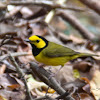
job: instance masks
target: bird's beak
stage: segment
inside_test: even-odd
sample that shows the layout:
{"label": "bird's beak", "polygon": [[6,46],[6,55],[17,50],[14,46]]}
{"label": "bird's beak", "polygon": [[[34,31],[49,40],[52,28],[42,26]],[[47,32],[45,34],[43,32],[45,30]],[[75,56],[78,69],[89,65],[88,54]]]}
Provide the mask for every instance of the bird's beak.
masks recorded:
{"label": "bird's beak", "polygon": [[28,39],[23,40],[26,42],[30,42],[28,43],[32,42]]}

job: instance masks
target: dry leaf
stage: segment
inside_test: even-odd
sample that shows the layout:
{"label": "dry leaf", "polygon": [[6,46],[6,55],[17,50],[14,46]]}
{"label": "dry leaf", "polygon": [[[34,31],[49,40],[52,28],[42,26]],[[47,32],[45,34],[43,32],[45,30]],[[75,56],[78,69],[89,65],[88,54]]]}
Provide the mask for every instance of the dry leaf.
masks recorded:
{"label": "dry leaf", "polygon": [[0,95],[0,100],[7,100],[7,99]]}
{"label": "dry leaf", "polygon": [[6,65],[4,63],[0,68],[0,74],[3,74],[4,73],[6,69]]}
{"label": "dry leaf", "polygon": [[19,88],[21,86],[18,84],[15,84],[7,86],[12,90]]}
{"label": "dry leaf", "polygon": [[97,69],[94,73],[93,79],[90,81],[91,92],[92,92],[96,100],[99,100],[100,98],[100,71],[98,70]]}

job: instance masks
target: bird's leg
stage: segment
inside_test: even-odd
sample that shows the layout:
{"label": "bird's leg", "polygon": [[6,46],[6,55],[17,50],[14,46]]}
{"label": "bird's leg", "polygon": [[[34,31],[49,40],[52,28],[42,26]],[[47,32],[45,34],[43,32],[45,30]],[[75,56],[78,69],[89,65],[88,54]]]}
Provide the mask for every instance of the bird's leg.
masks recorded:
{"label": "bird's leg", "polygon": [[52,73],[49,78],[50,80],[51,77],[55,77],[58,73],[63,67],[64,66],[60,66],[60,67],[57,71],[56,73]]}
{"label": "bird's leg", "polygon": [[39,63],[39,67],[37,67],[37,71],[40,71],[38,70],[46,65],[42,63],[41,63]]}
{"label": "bird's leg", "polygon": [[51,72],[50,77],[52,76],[52,77],[56,75],[52,72],[52,68],[53,67],[49,66],[48,71],[50,74]]}
{"label": "bird's leg", "polygon": [[64,66],[60,66],[60,67],[55,74],[55,76],[58,74],[63,67]]}
{"label": "bird's leg", "polygon": [[42,63],[41,64],[40,62],[39,67],[44,67],[46,65]]}
{"label": "bird's leg", "polygon": [[49,66],[48,70],[51,74],[52,70],[52,68],[53,67]]}

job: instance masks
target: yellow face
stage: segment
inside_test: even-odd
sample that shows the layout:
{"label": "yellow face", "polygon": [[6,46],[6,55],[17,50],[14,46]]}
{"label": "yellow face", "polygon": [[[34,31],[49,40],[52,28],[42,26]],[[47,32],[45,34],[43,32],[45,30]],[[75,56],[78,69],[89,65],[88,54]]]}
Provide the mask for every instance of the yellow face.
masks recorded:
{"label": "yellow face", "polygon": [[32,41],[30,43],[35,45],[36,47],[40,49],[40,48],[44,48],[46,46],[46,42],[42,39],[39,37],[35,35],[34,35],[28,38],[30,39],[28,40]]}

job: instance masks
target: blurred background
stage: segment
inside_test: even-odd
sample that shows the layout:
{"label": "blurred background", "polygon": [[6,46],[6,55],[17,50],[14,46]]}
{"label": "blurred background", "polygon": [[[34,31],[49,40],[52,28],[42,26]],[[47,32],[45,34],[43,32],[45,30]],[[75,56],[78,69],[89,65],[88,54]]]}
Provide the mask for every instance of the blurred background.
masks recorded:
{"label": "blurred background", "polygon": [[[30,67],[29,62],[36,62],[31,52],[31,46],[23,40],[28,38],[33,35],[40,35],[44,37],[48,40],[68,47],[72,49],[80,52],[89,53],[100,55],[100,0],[0,0],[0,100],[25,100],[26,97],[24,84],[21,78],[18,77],[18,73],[15,68],[15,66],[10,59],[8,54],[10,53],[14,57],[17,64],[18,64],[25,75],[25,79],[27,79],[27,83],[31,94],[33,98],[43,97],[47,93],[50,97],[55,98],[60,95],[54,89],[50,88],[48,90],[48,85],[43,82],[38,78],[36,74],[32,75],[29,71]],[[100,71],[100,56],[98,57],[86,57],[78,58],[67,63],[65,65],[60,71],[55,78],[58,82],[66,91],[69,90],[71,91],[70,95],[76,100],[100,100],[100,77],[99,79]],[[51,66],[51,70],[54,74],[58,70],[60,66],[56,67]],[[48,70],[50,66],[46,66],[45,69]]]}

